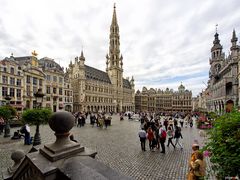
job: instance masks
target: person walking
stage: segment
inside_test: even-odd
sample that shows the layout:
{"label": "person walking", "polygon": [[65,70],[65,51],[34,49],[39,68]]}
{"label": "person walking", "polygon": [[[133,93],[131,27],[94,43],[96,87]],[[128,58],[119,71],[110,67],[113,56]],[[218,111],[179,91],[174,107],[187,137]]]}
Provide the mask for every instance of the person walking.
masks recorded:
{"label": "person walking", "polygon": [[4,123],[5,123],[3,118],[1,116],[0,118],[0,136],[3,132],[4,127]]}
{"label": "person walking", "polygon": [[92,126],[93,128],[96,120],[96,119],[95,115],[92,113],[90,115],[90,123]]}
{"label": "person walking", "polygon": [[151,127],[149,127],[147,131],[147,136],[149,143],[149,149],[152,150],[153,148],[152,142],[154,138],[154,134]]}
{"label": "person walking", "polygon": [[180,121],[181,128],[183,128],[184,120],[181,116]]}
{"label": "person walking", "polygon": [[172,141],[172,140],[174,136],[174,131],[171,126],[169,126],[167,131],[168,141],[167,147],[169,147],[170,143],[174,148],[175,150],[175,146]]}
{"label": "person walking", "polygon": [[175,131],[174,138],[176,139],[175,143],[175,147],[177,147],[178,144],[182,150],[183,148],[183,147],[180,141],[180,138],[184,139],[183,138],[181,132],[181,128],[178,126],[176,126]]}
{"label": "person walking", "polygon": [[146,139],[146,133],[143,127],[140,131],[139,129],[138,135],[140,139],[141,145],[141,147],[142,151],[146,151],[145,145]]}
{"label": "person walking", "polygon": [[161,149],[162,149],[161,153],[165,153],[165,144],[164,144],[166,140],[166,132],[164,128],[163,129],[162,125],[160,125],[159,133],[160,141]]}
{"label": "person walking", "polygon": [[83,122],[82,117],[83,116],[79,115],[77,120],[78,120],[77,128],[79,125],[81,128],[82,124],[82,120]]}
{"label": "person walking", "polygon": [[165,125],[165,130],[167,131],[168,124],[168,120],[166,118],[163,123],[164,127]]}
{"label": "person walking", "polygon": [[156,148],[159,149],[160,149],[160,142],[159,129],[160,128],[159,123],[156,123],[156,128],[154,132],[155,132],[156,142]]}

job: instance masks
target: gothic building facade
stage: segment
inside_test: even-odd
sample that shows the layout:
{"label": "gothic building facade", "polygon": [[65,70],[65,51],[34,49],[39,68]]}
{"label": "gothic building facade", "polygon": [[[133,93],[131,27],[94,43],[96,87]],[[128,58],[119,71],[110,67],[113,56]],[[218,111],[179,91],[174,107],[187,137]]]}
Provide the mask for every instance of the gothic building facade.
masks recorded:
{"label": "gothic building facade", "polygon": [[101,111],[106,112],[112,112],[133,111],[135,106],[134,103],[134,80],[132,76],[131,80],[123,78],[123,57],[120,53],[120,38],[115,5],[114,7],[112,21],[110,28],[110,38],[109,51],[106,56],[106,72],[97,69],[89,66],[85,64],[85,58],[82,50],[80,57],[76,57],[74,63],[71,61],[69,66],[66,71],[67,75],[71,81],[73,89],[73,111],[86,111],[97,112]]}
{"label": "gothic building facade", "polygon": [[233,30],[231,42],[231,46],[229,55],[225,57],[225,53],[221,50],[223,49],[219,39],[219,34],[216,32],[214,36],[213,46],[211,49],[211,57],[209,60],[210,66],[208,86],[206,90],[206,95],[207,93],[206,99],[207,111],[214,111],[220,113],[227,112],[231,110],[234,106],[238,107],[239,95],[239,66],[240,54],[239,47],[237,44],[238,38],[237,38],[235,30]]}
{"label": "gothic building facade", "polygon": [[173,91],[172,89],[166,88],[166,90],[155,89],[151,88],[149,90],[145,87],[144,86],[141,93],[138,89],[135,95],[135,111],[140,112],[156,112],[175,113],[179,112],[186,113],[190,113],[192,110],[192,92],[188,90],[181,84],[178,88],[178,91]]}

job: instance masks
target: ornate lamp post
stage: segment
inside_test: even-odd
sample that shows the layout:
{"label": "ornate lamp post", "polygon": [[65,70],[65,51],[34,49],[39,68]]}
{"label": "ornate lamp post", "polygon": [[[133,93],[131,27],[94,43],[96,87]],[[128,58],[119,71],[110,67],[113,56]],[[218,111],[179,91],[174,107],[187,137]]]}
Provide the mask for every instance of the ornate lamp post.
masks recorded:
{"label": "ornate lamp post", "polygon": [[[36,99],[37,105],[36,103],[36,108],[37,108],[41,109],[44,95],[42,92],[42,89],[37,89],[39,90],[35,93],[34,94],[34,95]],[[39,131],[39,123],[37,123],[36,128],[36,132],[34,136],[33,146],[40,145],[41,143],[41,139]]]}
{"label": "ornate lamp post", "polygon": [[[4,137],[10,137],[10,129],[9,120],[6,120],[6,122],[4,130]],[[6,102],[6,106],[7,104],[9,107],[10,104],[11,96],[7,95],[5,98]]]}

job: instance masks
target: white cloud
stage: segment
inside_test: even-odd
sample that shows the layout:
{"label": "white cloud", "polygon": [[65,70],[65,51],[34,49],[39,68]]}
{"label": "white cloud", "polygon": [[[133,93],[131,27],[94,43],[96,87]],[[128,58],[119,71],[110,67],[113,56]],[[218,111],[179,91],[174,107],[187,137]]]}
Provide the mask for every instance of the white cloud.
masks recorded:
{"label": "white cloud", "polygon": [[[124,76],[134,76],[136,81],[136,89],[140,89],[144,86],[164,89],[168,87],[176,90],[181,81],[195,95],[206,87],[202,81],[206,83],[208,79],[209,61],[210,51],[215,31],[215,24],[219,23],[219,29],[220,39],[226,53],[229,52],[232,29],[235,28],[239,38],[240,30],[240,12],[238,8],[240,5],[240,1],[236,0],[209,1],[175,0],[171,1],[157,0],[121,0],[116,1],[117,11],[117,16],[120,29],[120,34],[121,50],[124,60]],[[83,47],[86,60],[86,64],[105,70],[105,56],[108,51],[109,41],[109,31],[112,15],[114,1],[104,0],[100,1],[96,0],[87,1],[79,0],[73,0],[69,1],[61,0],[25,0],[21,1],[17,0],[1,0],[0,23],[0,58],[8,56],[13,52],[15,56],[23,56],[30,55],[30,52],[35,49],[39,53],[39,57],[43,57],[47,56],[53,58],[63,66],[68,66],[70,60],[79,55]]]}

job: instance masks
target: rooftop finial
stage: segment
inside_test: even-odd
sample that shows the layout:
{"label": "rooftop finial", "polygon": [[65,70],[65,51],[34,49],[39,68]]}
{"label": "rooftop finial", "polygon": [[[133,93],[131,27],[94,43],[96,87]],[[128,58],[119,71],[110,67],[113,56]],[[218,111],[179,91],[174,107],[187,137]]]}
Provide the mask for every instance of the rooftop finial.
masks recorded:
{"label": "rooftop finial", "polygon": [[216,34],[218,29],[218,24],[216,24]]}
{"label": "rooftop finial", "polygon": [[114,10],[116,7],[116,3],[114,3]]}
{"label": "rooftop finial", "polygon": [[36,57],[38,55],[36,51],[34,50],[32,53],[32,55]]}

